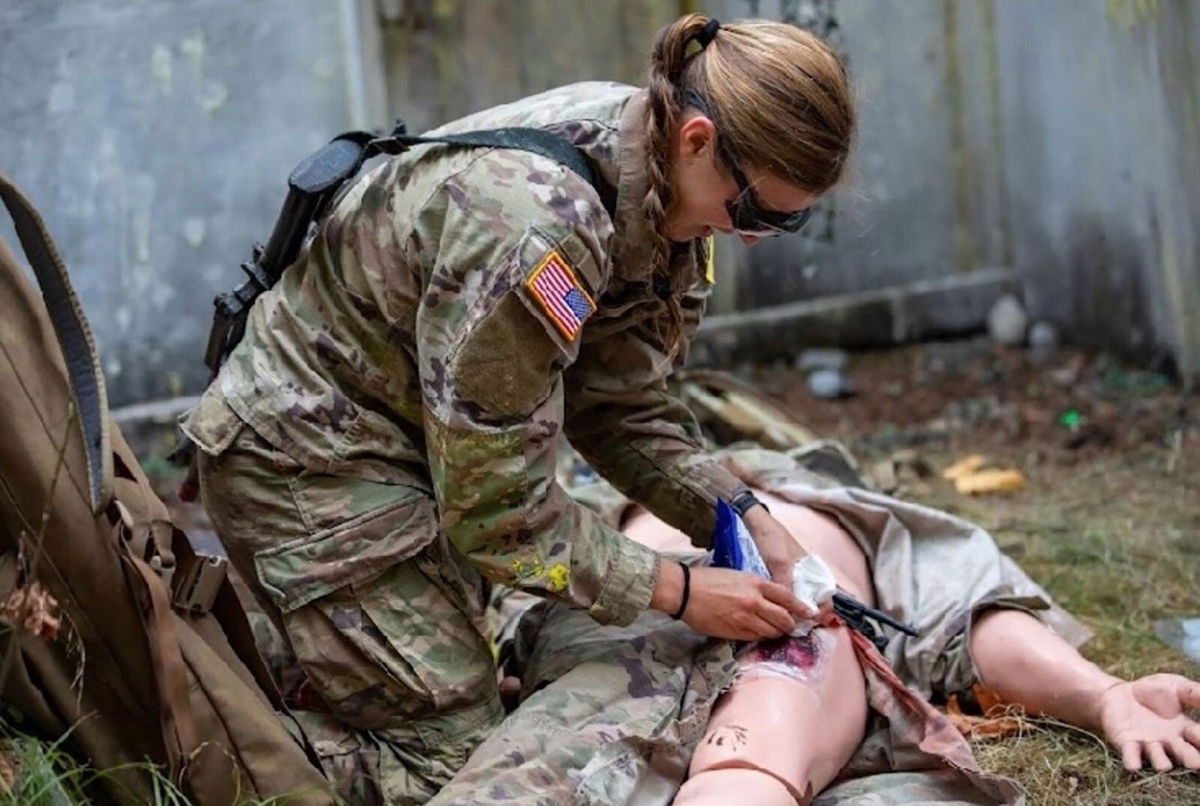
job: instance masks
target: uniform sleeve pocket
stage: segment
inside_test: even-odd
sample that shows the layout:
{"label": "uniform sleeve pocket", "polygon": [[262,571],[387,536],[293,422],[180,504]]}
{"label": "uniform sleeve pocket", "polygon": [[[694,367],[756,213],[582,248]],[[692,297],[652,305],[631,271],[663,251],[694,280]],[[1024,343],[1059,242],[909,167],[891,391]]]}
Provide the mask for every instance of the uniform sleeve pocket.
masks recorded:
{"label": "uniform sleeve pocket", "polygon": [[260,582],[283,613],[288,613],[348,584],[362,582],[415,555],[433,541],[438,533],[435,507],[429,498],[414,491],[412,495],[369,511],[335,526],[258,553],[255,557],[255,566]]}
{"label": "uniform sleeve pocket", "polygon": [[214,384],[201,398],[197,406],[185,415],[180,422],[180,429],[206,454],[215,457],[227,450],[245,426],[244,422],[230,406]]}

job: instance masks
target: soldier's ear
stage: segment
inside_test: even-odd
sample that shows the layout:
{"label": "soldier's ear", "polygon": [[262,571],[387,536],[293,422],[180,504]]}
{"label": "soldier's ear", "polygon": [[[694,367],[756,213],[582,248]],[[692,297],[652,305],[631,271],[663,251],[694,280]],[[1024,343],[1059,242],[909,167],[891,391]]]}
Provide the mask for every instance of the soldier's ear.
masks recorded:
{"label": "soldier's ear", "polygon": [[694,114],[683,121],[680,125],[677,137],[677,152],[682,159],[692,161],[703,157],[708,159],[715,144],[716,133],[714,123],[702,114]]}

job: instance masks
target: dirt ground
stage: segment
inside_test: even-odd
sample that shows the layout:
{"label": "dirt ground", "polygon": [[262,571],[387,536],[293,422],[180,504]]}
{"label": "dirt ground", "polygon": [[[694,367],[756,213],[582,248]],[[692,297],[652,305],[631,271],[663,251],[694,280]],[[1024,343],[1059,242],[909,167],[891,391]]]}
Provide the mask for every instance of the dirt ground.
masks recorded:
{"label": "dirt ground", "polygon": [[[842,439],[875,477],[893,475],[899,494],[953,512],[987,527],[1004,549],[1068,609],[1097,633],[1083,654],[1125,679],[1164,670],[1200,678],[1200,666],[1157,639],[1152,626],[1156,620],[1200,615],[1200,400],[1185,395],[1164,376],[1133,371],[1108,358],[1064,350],[1036,361],[1028,351],[999,348],[985,339],[927,344],[851,357],[847,373],[858,393],[836,401],[817,400],[807,391],[807,374],[787,367],[744,367],[737,374],[783,400],[816,434]],[[1022,780],[1036,806],[1111,804],[1169,806],[1200,803],[1200,773],[1127,774],[1098,737],[1045,720],[1024,718],[1021,735],[974,742],[977,755],[984,768]],[[939,473],[953,462],[972,453],[984,454],[990,467],[1018,469],[1028,482],[1020,492],[969,497],[958,493]],[[201,512],[175,509],[194,538],[214,539]]]}
{"label": "dirt ground", "polygon": [[[1107,357],[1064,351],[1037,360],[1027,351],[1000,348],[984,340],[932,344],[852,356],[847,373],[858,394],[835,401],[816,400],[808,391],[805,374],[783,367],[749,369],[746,376],[786,402],[815,432],[843,440],[876,476],[894,476],[900,494],[956,513],[988,528],[1003,548],[1070,611],[1096,631],[1083,654],[1114,674],[1127,678],[1168,670],[1200,679],[1200,666],[1157,639],[1153,622],[1174,617],[1200,617],[1200,403],[1159,375],[1132,371]],[[984,768],[1018,778],[1029,788],[1031,804],[1054,806],[1061,804],[1200,804],[1200,773],[1127,774],[1096,736],[1043,720],[1026,720],[1021,736],[974,742]],[[1024,491],[967,497],[941,478],[941,470],[965,455],[983,453],[991,467],[1018,469],[1028,480]]]}

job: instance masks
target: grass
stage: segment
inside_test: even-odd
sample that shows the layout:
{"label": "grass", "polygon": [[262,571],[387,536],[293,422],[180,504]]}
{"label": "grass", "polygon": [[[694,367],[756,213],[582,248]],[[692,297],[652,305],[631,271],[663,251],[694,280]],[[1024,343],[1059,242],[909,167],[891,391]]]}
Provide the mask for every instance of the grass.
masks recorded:
{"label": "grass", "polygon": [[[1169,446],[1146,445],[1137,450],[1093,455],[1071,464],[1033,460],[1021,445],[993,445],[984,449],[995,463],[1021,467],[1029,478],[1029,489],[1014,496],[967,498],[956,493],[940,479],[926,483],[914,496],[988,527],[1004,549],[1073,614],[1095,630],[1095,638],[1082,649],[1086,656],[1110,672],[1127,679],[1157,672],[1175,672],[1200,680],[1200,666],[1157,639],[1152,626],[1157,619],[1200,615],[1200,451],[1184,452],[1171,461]],[[1177,771],[1168,774],[1126,773],[1101,738],[1051,720],[1027,719],[1028,731],[1019,737],[972,743],[983,769],[1016,778],[1028,788],[1030,803],[1045,806],[1094,804],[1176,806],[1200,804],[1200,774]],[[938,468],[979,446],[960,442],[925,455]]]}
{"label": "grass", "polygon": [[[987,528],[1005,550],[1064,606],[1096,632],[1082,653],[1111,673],[1127,679],[1157,672],[1177,672],[1200,680],[1200,666],[1158,640],[1152,626],[1157,619],[1200,616],[1200,434],[1193,415],[1161,415],[1181,405],[1179,397],[1155,384],[1123,391],[1122,408],[1106,413],[1104,401],[1062,392],[1048,400],[1050,387],[1038,373],[996,381],[1005,402],[1034,403],[1053,414],[1022,437],[985,421],[926,440],[910,440],[928,463],[938,469],[969,453],[984,452],[994,465],[1020,468],[1030,480],[1027,490],[1010,496],[965,498],[939,479],[908,481],[907,497],[959,514]],[[972,742],[982,768],[1023,782],[1033,806],[1194,806],[1200,803],[1200,774],[1177,771],[1165,774],[1127,773],[1100,737],[1053,720],[1022,717],[1026,730],[1018,737]],[[980,392],[983,381],[956,382],[956,364],[931,380],[912,381],[914,366],[946,351],[915,351],[864,359],[869,374],[872,360],[879,364],[877,376],[856,379],[862,392],[856,400],[807,405],[803,418],[821,433],[843,439],[866,464],[884,458],[909,426],[923,426]],[[58,747],[11,734],[0,746],[18,773],[11,793],[0,797],[0,804],[84,804],[83,788],[102,774],[78,767]],[[1095,419],[1105,418],[1120,435],[1116,445],[1070,450],[1056,447],[1055,416],[1068,406],[1082,407]],[[157,803],[186,804],[169,780],[155,774]],[[886,424],[897,412],[907,416],[893,427]],[[1108,373],[1101,379],[1106,387],[1119,384]],[[987,364],[973,359],[968,368]]]}
{"label": "grass", "polygon": [[[149,783],[148,806],[191,806],[192,802],[176,783],[169,778],[163,768],[150,762],[133,763],[98,771],[75,760],[63,747],[69,736],[70,731],[52,743],[20,732],[0,721],[0,806],[89,806],[101,789],[122,790],[118,775],[132,771],[144,772]],[[290,801],[288,795],[264,799],[238,799],[237,806],[283,806]]]}
{"label": "grass", "polygon": [[7,767],[3,791],[0,795],[0,806],[84,806],[92,802],[97,787],[105,780],[112,781],[118,772],[136,768],[145,769],[150,782],[151,803],[155,806],[188,806],[189,801],[182,791],[157,767],[149,762],[99,771],[79,763],[61,747],[70,733],[53,742],[48,742],[5,727],[0,749]]}

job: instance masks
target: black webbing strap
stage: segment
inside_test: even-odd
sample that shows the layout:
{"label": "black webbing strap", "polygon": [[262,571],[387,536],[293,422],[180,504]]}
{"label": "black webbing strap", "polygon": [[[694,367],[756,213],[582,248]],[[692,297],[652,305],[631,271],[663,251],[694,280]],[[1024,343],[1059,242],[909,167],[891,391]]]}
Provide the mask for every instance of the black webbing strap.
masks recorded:
{"label": "black webbing strap", "polygon": [[108,430],[106,390],[92,334],[71,284],[66,268],[39,214],[29,201],[4,174],[0,172],[0,195],[11,216],[26,256],[34,272],[65,360],[70,388],[77,411],[88,468],[90,503],[95,514],[104,510],[111,492],[112,462]]}
{"label": "black webbing strap", "polygon": [[505,127],[501,128],[435,136],[420,136],[395,133],[391,136],[372,141],[368,148],[379,152],[393,154],[404,149],[391,147],[392,142],[403,147],[418,145],[441,145],[516,149],[538,154],[563,165],[588,182],[597,192],[609,209],[608,195],[602,189],[592,165],[578,148],[563,136],[540,129],[524,127]]}

